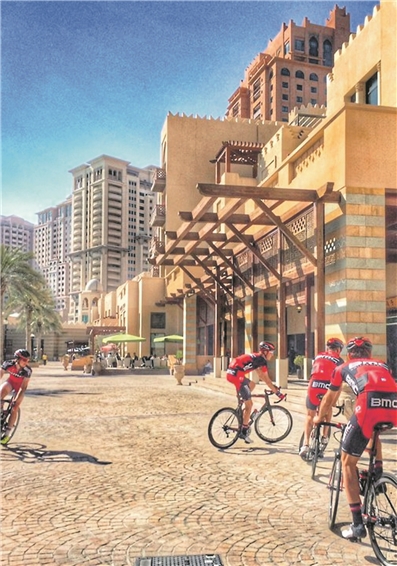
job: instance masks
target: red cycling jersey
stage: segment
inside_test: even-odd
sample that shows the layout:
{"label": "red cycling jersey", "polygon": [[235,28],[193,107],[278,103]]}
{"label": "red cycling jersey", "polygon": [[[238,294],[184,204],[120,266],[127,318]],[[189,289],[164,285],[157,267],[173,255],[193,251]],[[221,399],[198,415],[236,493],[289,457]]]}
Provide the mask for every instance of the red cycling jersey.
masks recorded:
{"label": "red cycling jersey", "polygon": [[330,389],[336,391],[340,389],[343,381],[349,385],[357,397],[354,413],[364,436],[370,439],[374,426],[379,422],[391,422],[397,427],[397,385],[387,365],[382,361],[370,358],[357,358],[348,361],[336,368],[331,378]]}
{"label": "red cycling jersey", "polygon": [[321,352],[315,357],[312,368],[310,379],[308,386],[306,405],[308,409],[315,410],[319,405],[322,397],[328,390],[332,374],[337,366],[343,364],[343,359],[336,355],[329,354],[328,352]]}
{"label": "red cycling jersey", "polygon": [[15,392],[18,392],[22,385],[24,378],[31,378],[32,370],[29,365],[24,368],[19,368],[16,364],[15,360],[10,361],[6,361],[2,364],[1,369],[9,373],[7,380],[10,384]]}
{"label": "red cycling jersey", "polygon": [[227,371],[227,380],[235,385],[238,390],[245,378],[245,375],[257,369],[262,368],[267,372],[267,360],[259,353],[252,353],[250,354],[243,354],[233,359],[230,364]]}

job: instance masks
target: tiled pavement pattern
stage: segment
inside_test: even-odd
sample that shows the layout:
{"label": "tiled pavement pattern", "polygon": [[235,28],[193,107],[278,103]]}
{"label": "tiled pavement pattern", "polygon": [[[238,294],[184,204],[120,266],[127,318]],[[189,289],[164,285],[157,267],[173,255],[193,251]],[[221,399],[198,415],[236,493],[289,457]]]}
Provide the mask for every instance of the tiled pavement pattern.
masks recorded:
{"label": "tiled pavement pattern", "polygon": [[[232,395],[211,389],[207,383],[178,386],[172,377],[164,375],[127,375],[124,371],[112,376],[89,377],[76,372],[65,372],[55,363],[35,370],[23,406],[21,425],[9,447],[1,449],[2,470],[2,566],[62,565],[119,566],[134,565],[137,557],[213,553],[222,555],[225,566],[289,565],[320,566],[377,564],[369,544],[352,544],[327,529],[328,492],[325,486],[333,452],[320,463],[318,481],[311,481],[308,467],[297,455],[297,445],[302,429],[303,417],[295,412],[294,428],[287,439],[276,445],[267,445],[255,437],[255,444],[247,446],[241,440],[229,451],[219,452],[207,441],[207,423],[216,409],[235,403]],[[396,436],[385,437],[387,468],[396,471],[395,450]],[[349,518],[343,496],[338,520],[347,522]]]}

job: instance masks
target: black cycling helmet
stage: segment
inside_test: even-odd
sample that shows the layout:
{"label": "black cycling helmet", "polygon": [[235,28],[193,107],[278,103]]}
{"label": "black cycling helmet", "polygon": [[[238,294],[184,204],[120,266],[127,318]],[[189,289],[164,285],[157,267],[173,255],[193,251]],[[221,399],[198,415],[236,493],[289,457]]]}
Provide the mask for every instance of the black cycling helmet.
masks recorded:
{"label": "black cycling helmet", "polygon": [[276,349],[274,344],[270,342],[264,341],[263,341],[259,344],[259,348],[261,352],[266,351],[274,352],[275,350]]}
{"label": "black cycling helmet", "polygon": [[372,344],[370,340],[364,337],[355,337],[350,340],[347,345],[347,352],[351,354],[369,356],[372,350]]}
{"label": "black cycling helmet", "polygon": [[15,351],[14,356],[17,359],[21,358],[25,359],[29,359],[30,357],[30,353],[25,349],[19,349]]}
{"label": "black cycling helmet", "polygon": [[343,350],[344,346],[344,344],[340,339],[336,338],[330,338],[327,342],[326,344],[327,348],[334,349],[338,349]]}

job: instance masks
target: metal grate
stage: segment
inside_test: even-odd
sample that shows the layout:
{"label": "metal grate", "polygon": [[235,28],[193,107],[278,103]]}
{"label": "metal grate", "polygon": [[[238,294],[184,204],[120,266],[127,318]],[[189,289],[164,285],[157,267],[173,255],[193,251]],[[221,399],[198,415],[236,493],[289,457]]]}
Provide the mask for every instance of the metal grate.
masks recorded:
{"label": "metal grate", "polygon": [[138,558],[135,566],[224,566],[219,555],[204,554],[206,555],[192,555],[172,556],[156,557]]}

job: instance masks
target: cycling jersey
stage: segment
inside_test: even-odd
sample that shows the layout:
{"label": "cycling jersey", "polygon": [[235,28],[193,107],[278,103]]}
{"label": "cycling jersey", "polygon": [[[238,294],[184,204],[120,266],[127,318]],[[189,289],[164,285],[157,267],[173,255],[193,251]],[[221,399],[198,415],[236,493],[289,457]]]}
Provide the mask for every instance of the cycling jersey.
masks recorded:
{"label": "cycling jersey", "polygon": [[30,378],[32,371],[29,365],[24,368],[18,367],[15,360],[10,361],[6,361],[2,364],[1,369],[9,373],[7,380],[10,384],[15,392],[19,391],[25,378]]}
{"label": "cycling jersey", "polygon": [[[331,378],[330,389],[337,392],[345,381],[357,396],[354,412],[351,422],[359,428],[364,438],[369,439],[372,434],[374,426],[379,422],[391,422],[397,427],[397,385],[387,365],[382,361],[370,358],[357,358],[348,361],[336,368]],[[346,441],[354,433],[350,432],[346,434]],[[352,449],[347,450],[350,454]]]}
{"label": "cycling jersey", "polygon": [[336,367],[343,364],[343,359],[337,355],[326,352],[321,352],[315,357],[313,364],[307,392],[306,405],[307,409],[314,410],[319,406],[321,399],[328,390],[332,374]]}
{"label": "cycling jersey", "polygon": [[[249,382],[245,375],[257,369],[263,368],[264,371],[267,371],[267,360],[259,353],[252,353],[250,354],[243,354],[232,360],[227,370],[226,375],[227,380],[235,385],[237,391],[240,391],[245,382]],[[249,395],[247,390],[247,395]]]}

